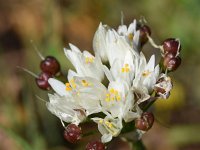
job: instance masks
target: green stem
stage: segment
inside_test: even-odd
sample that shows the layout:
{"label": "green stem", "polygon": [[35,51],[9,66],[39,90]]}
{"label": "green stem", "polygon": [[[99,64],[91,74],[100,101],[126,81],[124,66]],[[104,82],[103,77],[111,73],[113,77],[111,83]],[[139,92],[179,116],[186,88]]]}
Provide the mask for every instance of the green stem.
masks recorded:
{"label": "green stem", "polygon": [[146,149],[142,141],[143,140],[139,140],[137,141],[132,143],[132,149],[135,150],[146,150]]}
{"label": "green stem", "polygon": [[144,112],[148,110],[152,104],[156,101],[156,97],[155,99],[151,100],[143,109]]}

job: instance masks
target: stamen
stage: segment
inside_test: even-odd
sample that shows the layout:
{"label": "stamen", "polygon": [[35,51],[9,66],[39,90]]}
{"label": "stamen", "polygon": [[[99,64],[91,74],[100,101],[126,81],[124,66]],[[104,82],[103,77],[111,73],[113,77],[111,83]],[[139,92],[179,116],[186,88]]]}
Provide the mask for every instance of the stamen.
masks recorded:
{"label": "stamen", "polygon": [[94,61],[94,58],[92,57],[86,57],[85,60],[86,64],[91,63],[95,62]]}
{"label": "stamen", "polygon": [[99,122],[101,125],[103,123],[103,119],[100,119]]}
{"label": "stamen", "polygon": [[121,68],[121,71],[122,73],[126,73],[130,72],[130,68],[129,64],[125,64],[124,67]]}
{"label": "stamen", "polygon": [[71,79],[69,82],[72,88],[76,88],[76,85],[74,79]]}
{"label": "stamen", "polygon": [[86,87],[90,85],[89,84],[86,80],[82,80],[82,85]]}
{"label": "stamen", "polygon": [[131,33],[128,35],[128,39],[131,41],[132,41],[134,36],[133,33]]}
{"label": "stamen", "polygon": [[152,73],[148,70],[147,70],[143,72],[142,75],[144,77],[146,77]]}
{"label": "stamen", "polygon": [[120,101],[121,100],[121,96],[120,96],[118,91],[113,88],[112,88],[108,91],[110,92],[106,94],[106,96],[105,101],[108,102],[116,100],[116,101]]}
{"label": "stamen", "polygon": [[70,83],[66,83],[65,86],[66,84],[66,91],[71,91],[72,89]]}

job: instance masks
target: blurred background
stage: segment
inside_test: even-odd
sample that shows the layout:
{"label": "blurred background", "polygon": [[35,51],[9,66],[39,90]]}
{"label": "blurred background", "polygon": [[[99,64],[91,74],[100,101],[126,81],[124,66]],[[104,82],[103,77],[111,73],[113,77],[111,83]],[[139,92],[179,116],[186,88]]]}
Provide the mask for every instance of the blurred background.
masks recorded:
{"label": "blurred background", "polygon": [[[47,111],[45,103],[34,96],[38,95],[47,101],[47,93],[41,90],[36,86],[34,78],[16,68],[16,66],[21,66],[26,68],[37,74],[40,73],[39,65],[41,60],[35,52],[30,40],[34,41],[38,48],[44,56],[53,55],[60,61],[63,71],[67,73],[67,69],[72,68],[69,62],[65,57],[63,51],[63,47],[68,47],[68,43],[72,43],[78,46],[82,50],[86,49],[92,51],[92,39],[100,21],[116,28],[120,23],[121,10],[125,16],[124,20],[125,24],[131,23],[135,18],[140,19],[141,15],[145,17],[152,31],[152,36],[158,44],[169,37],[179,37],[181,41],[182,47],[181,56],[183,61],[181,67],[175,72],[170,75],[174,83],[174,88],[169,99],[157,101],[152,109],[156,117],[156,121],[153,127],[143,138],[144,143],[148,150],[199,150],[200,148],[200,87],[200,52],[199,48],[200,30],[200,1],[198,0],[139,0],[38,0],[0,0],[0,77],[1,81],[0,88],[0,150],[68,150],[83,149],[84,144],[93,136],[85,139],[77,145],[70,145],[63,137],[63,128],[58,118]],[[124,142],[114,141],[121,144],[117,145],[118,149],[111,146],[110,149],[125,150],[127,146]],[[154,49],[147,45],[147,53]],[[87,129],[87,126],[82,127]]]}

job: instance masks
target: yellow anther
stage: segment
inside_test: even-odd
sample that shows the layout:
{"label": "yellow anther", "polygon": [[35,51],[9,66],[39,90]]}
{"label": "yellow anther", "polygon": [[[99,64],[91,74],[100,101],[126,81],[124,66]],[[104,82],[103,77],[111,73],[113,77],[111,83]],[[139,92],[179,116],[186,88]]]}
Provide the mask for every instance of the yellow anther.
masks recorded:
{"label": "yellow anther", "polygon": [[121,68],[121,72],[125,73],[130,72],[130,68],[129,64],[125,64],[124,67]]}
{"label": "yellow anther", "polygon": [[70,83],[66,83],[66,86],[69,87],[70,85]]}
{"label": "yellow anther", "polygon": [[99,122],[101,125],[103,123],[103,119],[100,119]]}
{"label": "yellow anther", "polygon": [[71,91],[72,89],[70,85],[70,83],[66,83],[66,89],[67,91]]}
{"label": "yellow anther", "polygon": [[87,57],[86,56],[85,61],[88,65],[88,63],[93,63],[94,62],[94,58],[92,57]]}
{"label": "yellow anther", "polygon": [[118,96],[115,98],[119,101],[122,99],[120,98],[122,97]]}
{"label": "yellow anther", "polygon": [[71,79],[69,82],[72,88],[76,88],[76,85],[74,79]]}
{"label": "yellow anther", "polygon": [[82,85],[86,87],[90,85],[89,84],[86,80],[82,80]]}
{"label": "yellow anther", "polygon": [[108,97],[104,100],[107,102],[111,101],[110,100],[110,98]]}
{"label": "yellow anther", "polygon": [[134,36],[133,33],[130,33],[128,36],[129,40],[132,41]]}
{"label": "yellow anther", "polygon": [[141,74],[143,75],[141,76],[146,77],[150,74],[152,73],[148,70],[145,71]]}
{"label": "yellow anther", "polygon": [[125,68],[129,67],[129,64],[125,64]]}
{"label": "yellow anther", "polygon": [[104,121],[106,126],[110,128],[114,127],[113,126],[112,123],[111,123],[108,121]]}
{"label": "yellow anther", "polygon": [[106,101],[108,102],[116,100],[117,101],[121,100],[121,98],[118,91],[113,88],[112,88],[108,91],[110,92],[106,94],[105,102]]}
{"label": "yellow anther", "polygon": [[111,94],[114,94],[115,91],[114,88],[111,88],[110,91]]}
{"label": "yellow anther", "polygon": [[110,97],[110,94],[108,93],[107,92],[106,97]]}

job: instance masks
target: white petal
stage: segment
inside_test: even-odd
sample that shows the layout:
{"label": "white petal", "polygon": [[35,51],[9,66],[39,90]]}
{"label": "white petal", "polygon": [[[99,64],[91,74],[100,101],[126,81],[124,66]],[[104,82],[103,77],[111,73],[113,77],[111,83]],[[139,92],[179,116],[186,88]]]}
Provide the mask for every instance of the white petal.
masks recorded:
{"label": "white petal", "polygon": [[[128,32],[129,33],[135,33],[136,29],[136,20],[135,20],[129,25]],[[135,35],[134,34],[134,36],[135,36]]]}
{"label": "white petal", "polygon": [[104,65],[103,68],[103,70],[106,76],[109,81],[109,82],[114,81],[113,77],[108,68]]}
{"label": "white petal", "polygon": [[127,26],[126,25],[122,25],[120,26],[119,26],[117,31],[119,34],[120,35],[126,35],[127,31]]}
{"label": "white petal", "polygon": [[149,71],[153,71],[155,66],[155,55],[152,55],[146,67],[146,69],[147,67]]}
{"label": "white petal", "polygon": [[79,53],[81,52],[79,48],[74,45],[70,43],[69,44],[69,45],[72,51]]}
{"label": "white petal", "polygon": [[68,71],[68,80],[69,82],[72,78],[73,79],[74,76],[78,76],[77,73],[70,69]]}
{"label": "white petal", "polygon": [[104,27],[101,22],[94,36],[93,43],[93,47],[95,54],[95,55],[99,55],[101,57],[102,61],[107,61],[108,57],[107,59],[107,54],[106,50],[107,52],[106,34],[107,30],[105,25]]}
{"label": "white petal", "polygon": [[104,134],[101,138],[102,143],[106,143],[111,141],[112,139],[112,134],[108,133],[110,134]]}
{"label": "white petal", "polygon": [[65,84],[64,84],[58,80],[54,79],[55,78],[50,78],[48,81],[48,82],[55,92],[61,96],[69,95],[67,94],[69,93],[67,93]]}

